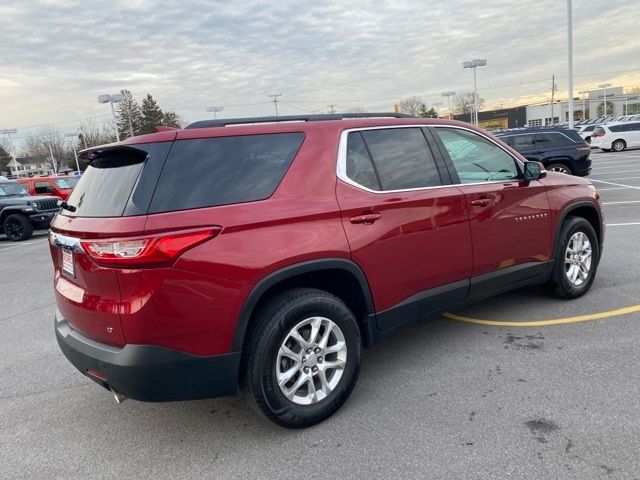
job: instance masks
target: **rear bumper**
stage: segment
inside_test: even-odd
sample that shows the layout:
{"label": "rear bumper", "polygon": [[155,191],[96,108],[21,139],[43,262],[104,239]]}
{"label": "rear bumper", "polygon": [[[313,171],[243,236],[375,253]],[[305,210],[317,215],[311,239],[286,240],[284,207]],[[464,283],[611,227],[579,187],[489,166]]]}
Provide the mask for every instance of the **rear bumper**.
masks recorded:
{"label": "rear bumper", "polygon": [[[55,327],[57,340],[62,351],[69,361],[82,373],[106,388],[112,388],[126,397],[140,401],[157,402],[210,398],[236,394],[241,352],[209,356],[199,356],[171,349],[149,345],[126,345],[123,349],[93,341],[74,330],[65,319],[56,312]],[[87,372],[96,372],[103,378],[99,378]]]}

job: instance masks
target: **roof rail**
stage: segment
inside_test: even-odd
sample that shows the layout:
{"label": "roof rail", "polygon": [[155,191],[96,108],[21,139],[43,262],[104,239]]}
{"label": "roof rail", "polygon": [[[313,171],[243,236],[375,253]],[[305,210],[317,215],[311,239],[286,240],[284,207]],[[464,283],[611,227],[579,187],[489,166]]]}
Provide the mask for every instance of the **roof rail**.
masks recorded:
{"label": "roof rail", "polygon": [[250,124],[259,123],[287,122],[302,121],[308,122],[315,121],[323,121],[338,120],[356,118],[418,118],[412,115],[401,113],[349,113],[327,114],[294,115],[290,116],[276,116],[256,117],[242,118],[220,119],[198,121],[188,125],[185,129],[191,129],[215,127],[222,127],[232,125]]}

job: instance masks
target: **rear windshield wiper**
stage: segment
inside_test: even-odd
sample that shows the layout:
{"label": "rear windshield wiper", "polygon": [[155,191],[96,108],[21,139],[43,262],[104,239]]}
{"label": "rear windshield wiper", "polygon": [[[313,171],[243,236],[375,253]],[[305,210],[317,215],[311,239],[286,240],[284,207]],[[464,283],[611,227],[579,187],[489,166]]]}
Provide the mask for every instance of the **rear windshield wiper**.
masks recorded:
{"label": "rear windshield wiper", "polygon": [[57,202],[59,207],[66,210],[70,212],[74,212],[76,211],[76,207],[72,205],[71,205],[64,201]]}

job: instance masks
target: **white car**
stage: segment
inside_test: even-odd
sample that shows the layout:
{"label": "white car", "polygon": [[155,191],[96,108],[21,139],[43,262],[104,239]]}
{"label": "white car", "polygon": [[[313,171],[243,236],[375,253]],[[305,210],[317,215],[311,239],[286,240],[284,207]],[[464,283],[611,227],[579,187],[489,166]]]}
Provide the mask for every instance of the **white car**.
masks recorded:
{"label": "white car", "polygon": [[596,125],[581,125],[576,128],[576,129],[578,133],[586,142],[590,144],[591,142],[591,136],[593,131],[596,127]]}
{"label": "white car", "polygon": [[598,148],[604,151],[622,151],[628,148],[640,148],[640,121],[634,121],[632,122],[620,122],[597,125],[591,135],[591,146]]}

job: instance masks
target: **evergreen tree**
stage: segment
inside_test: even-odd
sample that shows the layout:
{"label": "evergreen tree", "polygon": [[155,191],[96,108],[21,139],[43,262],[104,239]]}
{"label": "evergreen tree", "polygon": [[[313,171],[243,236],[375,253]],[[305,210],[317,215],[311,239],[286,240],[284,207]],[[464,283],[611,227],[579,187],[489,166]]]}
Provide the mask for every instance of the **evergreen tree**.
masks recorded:
{"label": "evergreen tree", "polygon": [[133,97],[130,91],[124,88],[121,92],[125,97],[126,99],[116,104],[116,122],[120,137],[122,139],[141,134],[142,115],[139,104]]}
{"label": "evergreen tree", "polygon": [[143,99],[141,113],[142,113],[140,134],[146,134],[156,132],[156,126],[163,125],[164,115],[161,109],[153,97],[147,93],[146,97]]}
{"label": "evergreen tree", "polygon": [[182,128],[181,119],[179,115],[173,111],[168,111],[163,113],[162,125],[167,126],[178,128]]}
{"label": "evergreen tree", "polygon": [[419,116],[425,118],[437,118],[438,116],[437,112],[433,107],[429,108],[427,108],[425,104],[422,104],[419,111]]}

